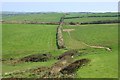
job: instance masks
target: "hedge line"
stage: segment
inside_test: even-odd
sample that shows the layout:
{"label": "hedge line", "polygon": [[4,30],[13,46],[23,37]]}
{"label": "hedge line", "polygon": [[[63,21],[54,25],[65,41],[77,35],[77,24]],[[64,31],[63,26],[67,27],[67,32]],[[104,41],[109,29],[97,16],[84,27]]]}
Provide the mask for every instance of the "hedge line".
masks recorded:
{"label": "hedge line", "polygon": [[82,24],[107,24],[110,23],[108,24],[113,23],[120,23],[120,20],[107,20],[105,21],[97,21],[87,22],[79,23]]}
{"label": "hedge line", "polygon": [[98,21],[84,22],[62,22],[62,23],[60,22],[24,22],[18,21],[20,22],[16,21],[0,21],[0,23],[11,24],[40,24],[53,25],[61,25],[61,27],[63,23],[65,24],[68,25],[78,25],[82,24],[80,25],[85,24],[105,24],[116,23],[120,23],[120,20],[108,20],[104,21]]}
{"label": "hedge line", "polygon": [[37,22],[33,21],[1,21],[0,23],[13,24],[47,24],[54,25],[58,25],[60,23],[58,22],[39,22],[35,21]]}
{"label": "hedge line", "polygon": [[94,17],[116,17],[120,16],[120,15],[116,15],[118,14],[114,15],[94,15],[88,16],[90,15],[86,16],[83,16],[79,17],[81,16],[71,17],[66,17],[63,19],[72,19],[77,18],[81,18]]}

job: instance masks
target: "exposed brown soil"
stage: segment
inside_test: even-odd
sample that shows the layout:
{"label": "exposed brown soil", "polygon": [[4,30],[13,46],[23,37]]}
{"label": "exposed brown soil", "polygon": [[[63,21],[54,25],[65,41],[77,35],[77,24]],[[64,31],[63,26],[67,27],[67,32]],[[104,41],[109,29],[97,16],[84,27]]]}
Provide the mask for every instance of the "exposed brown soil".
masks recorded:
{"label": "exposed brown soil", "polygon": [[42,62],[47,61],[52,58],[52,55],[49,53],[45,54],[47,53],[43,54],[36,54],[28,56],[25,57],[21,59],[21,61],[30,62]]}
{"label": "exposed brown soil", "polygon": [[[58,57],[58,61],[55,63],[50,67],[49,66],[47,67],[41,67],[34,69],[29,69],[22,71],[16,71],[5,74],[7,76],[12,75],[14,77],[21,75],[22,77],[22,75],[26,75],[27,74],[30,78],[33,74],[33,76],[39,76],[41,78],[74,78],[75,76],[76,69],[77,71],[79,67],[83,66],[89,62],[91,60],[86,59],[82,59],[78,60],[75,61],[74,57],[72,56],[76,56],[78,55],[78,51],[76,50],[69,50],[71,51],[67,51]],[[28,61],[32,62],[36,62],[41,61],[41,62],[46,61],[52,58],[53,58],[51,54],[49,53],[45,53],[47,54],[36,54],[28,56],[25,57],[21,59],[21,62],[25,61],[26,62],[30,62]],[[14,61],[13,58],[12,60]]]}
{"label": "exposed brown soil", "polygon": [[51,69],[48,67],[41,67],[31,70],[33,73],[39,73],[45,71],[49,71]]}
{"label": "exposed brown soil", "polygon": [[86,59],[76,60],[75,62],[74,57],[75,56],[79,55],[78,51],[74,50],[69,50],[71,51],[68,51],[59,56],[58,59],[59,61],[54,64],[53,65],[51,68],[50,74],[58,74],[60,71],[63,75],[64,73],[67,74],[73,74],[77,69],[83,65],[84,65],[89,61],[91,60]]}
{"label": "exposed brown soil", "polygon": [[74,61],[69,57],[69,58],[62,60],[60,60],[54,64],[53,65],[51,68],[50,74],[56,74],[60,72],[61,70],[62,69],[66,67],[68,65]]}
{"label": "exposed brown soil", "polygon": [[64,68],[63,69],[62,68],[60,72],[64,74],[70,74],[75,72],[79,67],[84,66],[86,66],[84,65],[90,61],[89,59],[79,59],[81,60],[77,60],[70,64]]}
{"label": "exposed brown soil", "polygon": [[71,51],[67,51],[62,54],[59,56],[58,55],[58,60],[60,61],[58,61],[54,64],[53,65],[51,68],[50,74],[57,74],[63,69],[75,60],[73,60],[73,56],[74,56],[79,52],[75,50],[69,50]]}
{"label": "exposed brown soil", "polygon": [[67,51],[59,56],[58,59],[65,59],[69,57],[71,57],[75,55],[77,55],[78,51],[76,50],[70,50],[68,51]]}

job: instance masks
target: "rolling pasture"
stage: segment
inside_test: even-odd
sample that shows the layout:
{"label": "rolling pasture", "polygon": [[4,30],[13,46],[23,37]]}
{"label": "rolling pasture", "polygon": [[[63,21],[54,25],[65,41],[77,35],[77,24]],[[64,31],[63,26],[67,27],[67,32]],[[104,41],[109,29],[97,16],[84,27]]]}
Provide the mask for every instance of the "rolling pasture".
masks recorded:
{"label": "rolling pasture", "polygon": [[67,14],[66,17],[74,17],[72,16],[76,17],[74,16],[85,17],[92,16],[96,16],[103,17],[101,16],[113,17],[114,15],[114,17],[118,16],[118,13],[116,12],[110,12],[100,13],[96,13],[92,12],[94,13],[89,12],[85,13],[84,11],[83,13],[81,12],[82,13],[71,12]]}
{"label": "rolling pasture", "polygon": [[115,17],[86,17],[82,18],[72,19],[66,19],[65,22],[87,22],[100,21],[113,20],[117,20],[119,18]]}
{"label": "rolling pasture", "polygon": [[[83,59],[89,59],[90,61],[87,65],[80,67],[75,73],[74,78],[117,78],[118,76],[118,24],[111,23],[113,24],[97,24],[77,25],[69,25],[63,24],[62,29],[63,38],[65,45],[66,48],[62,49],[58,49],[57,47],[56,34],[58,25],[37,24],[2,24],[2,56],[3,62],[2,69],[3,77],[8,77],[8,78],[13,76],[15,75],[13,74],[8,75],[8,73],[27,70],[29,69],[33,69],[41,67],[52,67],[58,60],[58,56],[69,50],[77,50],[79,55],[74,57],[74,60]],[[21,21],[28,20],[32,21],[49,22],[59,22],[60,19],[63,15],[63,13],[42,13],[40,14],[22,14],[10,16],[5,16],[4,14],[3,20],[8,21],[14,20],[17,21]],[[70,19],[66,19],[63,21],[68,22],[85,22],[101,20],[117,20],[116,13],[70,13],[65,15],[68,17],[79,16],[83,18]],[[15,64],[11,61],[22,59],[21,58],[31,55],[36,54],[42,54],[44,53],[48,53],[52,54],[54,58],[51,59],[47,61],[41,62],[19,62]],[[19,78],[23,77],[24,78],[40,78],[40,75],[25,72],[20,74],[16,74],[15,76]],[[107,47],[111,50],[109,51],[103,48],[102,49],[89,47],[91,46],[98,46]],[[87,17],[89,16],[100,16],[98,17]],[[104,17],[102,16],[107,16],[108,17]]]}
{"label": "rolling pasture", "polygon": [[[80,69],[76,72],[78,73],[77,77],[86,78],[92,78],[96,77],[98,78],[102,77],[105,78],[107,76],[111,77],[110,76],[115,78],[116,77],[118,76],[118,56],[117,58],[118,54],[117,55],[118,51],[118,28],[117,24],[93,24],[89,25],[82,25],[76,26],[64,25],[64,29],[75,29],[68,34],[68,32],[63,32],[65,44],[67,48],[72,49],[80,49],[80,50],[84,55],[77,58],[90,58],[92,60],[90,64],[84,67],[82,68],[84,69]],[[100,46],[109,47],[113,50],[111,52],[104,49],[91,48],[85,45],[85,44],[89,45]]]}
{"label": "rolling pasture", "polygon": [[3,21],[32,21],[37,22],[35,21],[42,22],[59,22],[60,17],[64,14],[62,13],[37,13],[29,14],[31,13],[27,13],[25,14],[18,14],[14,15],[16,14],[12,15],[8,14],[9,15],[4,14],[3,17]]}
{"label": "rolling pasture", "polygon": [[[53,26],[49,25],[39,25],[35,24],[37,25],[25,24],[3,24],[3,37],[2,35],[3,39],[3,58],[11,57],[15,56],[13,57],[18,57],[29,53],[30,54],[33,50],[33,52],[36,51],[36,52],[39,51],[46,51],[55,50],[57,49],[56,44],[56,26],[52,25]],[[23,53],[25,54],[22,54]]]}
{"label": "rolling pasture", "polygon": [[117,24],[93,24],[89,25],[82,25],[74,26],[74,25],[72,26],[68,25],[64,25],[64,29],[75,29],[68,34],[68,32],[63,32],[64,36],[64,39],[67,47],[70,48],[78,48],[74,46],[76,45],[77,47],[77,44],[72,44],[74,43],[72,42],[78,42],[82,44],[83,42],[90,45],[106,46],[107,47],[116,48],[118,43],[117,40],[118,42],[118,34],[117,36],[118,32],[118,29]]}
{"label": "rolling pasture", "polygon": [[[56,40],[56,30],[57,26],[55,25],[48,25],[28,24],[3,24],[2,31],[2,36],[3,40],[2,45],[2,57],[5,62],[3,62],[3,67],[2,65],[3,73],[3,74],[20,70],[24,70],[32,68],[36,68],[42,66],[50,66],[57,61],[53,59],[47,62],[35,62],[23,63],[19,63],[15,65],[10,62],[10,59],[19,59],[29,55],[36,54],[40,54],[51,52],[52,54],[52,55],[56,56],[65,51],[63,50],[61,50],[57,51]],[[26,75],[25,77],[27,77]]]}
{"label": "rolling pasture", "polygon": [[67,17],[71,17],[76,16],[74,17],[79,17],[81,18],[69,19],[65,19],[64,23],[65,22],[80,22],[78,23],[86,22],[99,21],[113,20],[118,20],[118,16],[117,18],[118,14],[119,13],[70,13],[65,16]]}

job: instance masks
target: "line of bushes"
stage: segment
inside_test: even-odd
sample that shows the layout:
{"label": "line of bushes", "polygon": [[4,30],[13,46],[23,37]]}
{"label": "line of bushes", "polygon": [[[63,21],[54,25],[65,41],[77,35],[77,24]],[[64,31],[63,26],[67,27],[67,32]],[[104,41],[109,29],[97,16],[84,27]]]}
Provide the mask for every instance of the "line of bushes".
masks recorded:
{"label": "line of bushes", "polygon": [[44,22],[32,21],[0,21],[0,23],[13,24],[45,24],[49,25],[47,24],[54,25],[58,25],[60,23],[58,22]]}
{"label": "line of bushes", "polygon": [[76,25],[89,24],[107,24],[116,23],[120,23],[120,20],[105,20],[103,21],[96,21],[84,22],[64,22],[65,25]]}
{"label": "line of bushes", "polygon": [[118,14],[114,15],[92,15],[87,17],[116,17],[120,16],[120,15],[116,15]]}
{"label": "line of bushes", "polygon": [[78,17],[80,16],[76,17],[66,17],[63,19],[68,19],[79,18],[84,18],[82,17]]}
{"label": "line of bushes", "polygon": [[103,21],[97,21],[87,22],[83,22],[79,24],[105,24],[116,23],[120,23],[120,20],[107,20]]}
{"label": "line of bushes", "polygon": [[116,17],[120,16],[120,15],[116,15],[118,14],[114,15],[93,15],[83,16],[79,17],[81,16],[71,17],[66,17],[63,19],[70,19],[79,18],[83,18],[87,17],[85,18],[90,17]]}

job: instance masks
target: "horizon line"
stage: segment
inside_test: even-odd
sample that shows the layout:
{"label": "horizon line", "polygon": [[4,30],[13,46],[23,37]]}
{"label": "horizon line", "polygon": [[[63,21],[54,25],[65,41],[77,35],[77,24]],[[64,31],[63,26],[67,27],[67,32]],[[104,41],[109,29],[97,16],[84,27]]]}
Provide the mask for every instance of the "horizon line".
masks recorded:
{"label": "horizon line", "polygon": [[42,13],[50,12],[54,12],[63,13],[76,12],[86,12],[87,13],[88,12],[95,13],[93,12],[97,13],[95,12],[100,13],[98,12],[102,13],[113,12],[120,12],[118,11],[0,11],[1,12],[10,12],[23,13],[33,13],[44,12]]}

